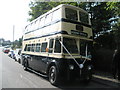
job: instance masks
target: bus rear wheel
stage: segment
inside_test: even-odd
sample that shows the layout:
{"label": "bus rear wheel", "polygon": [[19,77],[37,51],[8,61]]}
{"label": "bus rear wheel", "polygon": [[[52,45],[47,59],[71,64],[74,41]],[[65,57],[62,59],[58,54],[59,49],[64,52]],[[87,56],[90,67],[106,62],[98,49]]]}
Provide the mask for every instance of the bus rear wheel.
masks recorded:
{"label": "bus rear wheel", "polygon": [[25,70],[27,70],[28,66],[28,62],[26,58],[24,61],[23,68]]}
{"label": "bus rear wheel", "polygon": [[49,80],[52,85],[57,85],[59,82],[58,72],[56,66],[51,66],[49,70]]}

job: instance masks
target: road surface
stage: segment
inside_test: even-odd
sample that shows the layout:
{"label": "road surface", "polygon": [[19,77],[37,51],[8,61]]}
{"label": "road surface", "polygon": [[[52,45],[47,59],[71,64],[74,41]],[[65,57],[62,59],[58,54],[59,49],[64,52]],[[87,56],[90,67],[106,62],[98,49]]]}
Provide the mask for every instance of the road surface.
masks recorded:
{"label": "road surface", "polygon": [[54,86],[49,83],[48,79],[40,76],[30,71],[24,71],[22,65],[12,59],[13,58],[8,57],[8,55],[3,53],[0,48],[0,72],[2,72],[0,76],[1,77],[0,80],[1,88],[55,88],[59,89],[72,88],[118,88],[119,85],[117,83],[113,82],[110,83],[106,80],[102,80],[98,77],[93,77],[92,81],[87,85],[86,85],[81,82],[76,81],[71,83],[69,83],[62,85],[58,86]]}

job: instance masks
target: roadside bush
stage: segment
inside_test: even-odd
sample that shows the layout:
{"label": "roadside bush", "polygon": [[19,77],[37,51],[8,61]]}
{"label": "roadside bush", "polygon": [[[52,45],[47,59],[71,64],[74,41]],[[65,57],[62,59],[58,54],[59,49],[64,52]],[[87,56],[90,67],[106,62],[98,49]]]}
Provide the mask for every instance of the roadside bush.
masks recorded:
{"label": "roadside bush", "polygon": [[93,56],[93,62],[95,70],[103,71],[106,72],[110,72],[111,74],[112,70],[111,72],[112,61],[114,50],[104,49],[106,48],[102,48],[98,50],[96,50],[94,51]]}

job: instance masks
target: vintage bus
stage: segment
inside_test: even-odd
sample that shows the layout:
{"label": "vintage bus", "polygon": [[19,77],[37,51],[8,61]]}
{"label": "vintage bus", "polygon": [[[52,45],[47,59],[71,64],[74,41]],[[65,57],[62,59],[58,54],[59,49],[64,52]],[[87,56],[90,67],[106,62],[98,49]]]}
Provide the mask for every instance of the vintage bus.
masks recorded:
{"label": "vintage bus", "polygon": [[23,37],[22,58],[22,64],[25,70],[30,69],[40,73],[40,74],[49,78],[50,83],[54,85],[59,83],[60,81],[65,80],[74,80],[77,78],[81,79],[84,81],[88,82],[91,80],[92,74],[92,67],[93,69],[91,57],[92,59],[91,53],[93,38],[93,37],[89,15],[86,11],[77,7],[69,5],[61,4],[44,14],[40,16],[36,19],[31,22],[30,23],[30,24],[25,27],[25,31]]}

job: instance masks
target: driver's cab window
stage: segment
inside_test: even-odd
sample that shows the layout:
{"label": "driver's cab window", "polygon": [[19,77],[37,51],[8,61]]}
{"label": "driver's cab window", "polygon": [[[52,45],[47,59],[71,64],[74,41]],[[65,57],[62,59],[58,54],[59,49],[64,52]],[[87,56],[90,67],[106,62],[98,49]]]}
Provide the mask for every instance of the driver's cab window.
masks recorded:
{"label": "driver's cab window", "polygon": [[[61,53],[61,44],[60,43],[61,39],[60,38],[56,38],[55,41],[54,53]],[[59,42],[59,40],[60,40],[60,41]]]}

